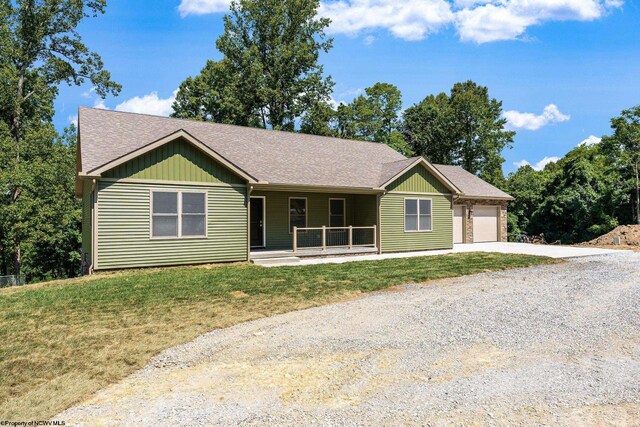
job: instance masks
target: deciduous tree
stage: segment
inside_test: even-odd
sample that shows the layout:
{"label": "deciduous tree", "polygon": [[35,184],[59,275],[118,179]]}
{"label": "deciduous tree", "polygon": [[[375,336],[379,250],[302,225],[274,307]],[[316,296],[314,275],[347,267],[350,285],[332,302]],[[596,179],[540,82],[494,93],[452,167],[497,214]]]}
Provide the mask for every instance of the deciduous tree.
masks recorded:
{"label": "deciduous tree", "polygon": [[636,223],[640,225],[640,105],[635,107],[622,111],[621,116],[611,119],[611,126],[614,132],[612,136],[608,136],[604,137],[601,143],[602,147],[605,152],[614,163],[620,166],[626,186],[631,188],[633,194],[634,202],[632,205],[634,218]]}
{"label": "deciduous tree", "polygon": [[407,109],[404,116],[404,133],[407,141],[413,151],[436,163],[456,164],[497,186],[504,186],[504,176],[502,170],[503,158],[501,154],[504,149],[511,147],[515,133],[505,129],[506,121],[502,116],[502,102],[490,97],[487,87],[480,86],[472,81],[454,84],[449,95],[442,93],[435,96],[431,95],[421,102]]}
{"label": "deciduous tree", "polygon": [[53,102],[60,84],[79,85],[87,81],[91,82],[98,95],[117,94],[121,87],[111,80],[110,74],[104,69],[102,59],[84,44],[77,30],[79,23],[84,19],[105,12],[106,0],[0,0],[0,114],[3,154],[1,190],[5,196],[6,210],[12,212],[13,223],[3,222],[2,236],[12,236],[11,247],[3,246],[5,252],[11,252],[13,259],[13,273],[21,274],[22,243],[26,236],[24,228],[24,216],[17,213],[30,211],[27,207],[32,201],[22,199],[23,189],[33,178],[33,167],[29,154],[33,148],[50,139],[42,134],[50,132],[46,125],[54,115]]}
{"label": "deciduous tree", "polygon": [[296,121],[322,101],[329,97],[333,83],[330,77],[325,77],[319,61],[320,52],[328,52],[332,45],[332,39],[326,37],[325,30],[330,20],[316,16],[319,0],[233,0],[229,14],[224,17],[224,33],[217,39],[216,46],[225,57],[222,61],[207,65],[200,76],[182,83],[174,108],[176,116],[218,121],[243,125],[256,125],[282,130],[294,130]]}

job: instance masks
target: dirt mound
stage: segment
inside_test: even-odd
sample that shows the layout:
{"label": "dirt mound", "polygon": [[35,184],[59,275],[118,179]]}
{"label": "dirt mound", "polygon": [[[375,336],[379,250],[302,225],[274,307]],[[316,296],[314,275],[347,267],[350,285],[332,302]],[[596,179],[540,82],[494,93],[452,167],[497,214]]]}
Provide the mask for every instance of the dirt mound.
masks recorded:
{"label": "dirt mound", "polygon": [[610,232],[591,241],[586,243],[589,245],[615,245],[615,237],[620,237],[620,245],[636,246],[640,246],[640,225],[623,225],[616,228]]}

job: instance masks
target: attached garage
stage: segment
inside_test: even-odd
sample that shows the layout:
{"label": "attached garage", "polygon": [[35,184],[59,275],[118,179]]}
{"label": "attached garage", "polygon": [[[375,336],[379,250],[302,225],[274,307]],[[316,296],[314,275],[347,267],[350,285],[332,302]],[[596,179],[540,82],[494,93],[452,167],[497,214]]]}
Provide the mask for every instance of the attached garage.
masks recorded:
{"label": "attached garage", "polygon": [[507,206],[509,201],[513,200],[513,197],[469,172],[458,166],[442,165],[435,164],[435,168],[460,190],[460,194],[453,199],[453,242],[457,244],[464,243],[479,243],[486,242],[507,241],[508,237],[507,222]]}
{"label": "attached garage", "polygon": [[480,206],[476,205],[473,209],[473,243],[492,242],[499,241],[499,214],[500,210],[499,206]]}

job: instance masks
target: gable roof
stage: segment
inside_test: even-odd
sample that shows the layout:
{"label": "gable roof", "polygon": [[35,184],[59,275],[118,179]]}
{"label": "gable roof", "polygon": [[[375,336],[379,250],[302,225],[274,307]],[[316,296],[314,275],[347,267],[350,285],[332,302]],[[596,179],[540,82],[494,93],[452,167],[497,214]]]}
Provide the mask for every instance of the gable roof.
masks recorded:
{"label": "gable roof", "polygon": [[430,163],[420,156],[417,157],[409,158],[399,161],[390,163],[385,163],[383,166],[382,184],[379,186],[384,187],[390,184],[403,174],[418,165],[422,165],[426,169],[448,188],[452,193],[457,194],[461,192],[458,187]]}
{"label": "gable roof", "polygon": [[105,166],[179,131],[183,131],[261,183],[304,186],[316,186],[378,188],[381,183],[381,174],[385,164],[407,159],[402,155],[384,144],[361,141],[347,141],[343,139],[187,120],[87,108],[80,108],[78,124],[81,149],[79,172],[88,175],[96,174]]}
{"label": "gable roof", "polygon": [[444,165],[438,164],[433,164],[433,166],[452,182],[460,190],[462,197],[474,198],[495,199],[513,200],[513,197],[459,166]]}
{"label": "gable roof", "polygon": [[98,176],[105,171],[178,138],[182,138],[251,183],[291,186],[359,188],[380,191],[404,172],[420,163],[454,193],[474,197],[512,199],[510,196],[457,166],[433,165],[421,157],[407,158],[384,144],[246,127],[81,107],[78,116],[78,176]]}

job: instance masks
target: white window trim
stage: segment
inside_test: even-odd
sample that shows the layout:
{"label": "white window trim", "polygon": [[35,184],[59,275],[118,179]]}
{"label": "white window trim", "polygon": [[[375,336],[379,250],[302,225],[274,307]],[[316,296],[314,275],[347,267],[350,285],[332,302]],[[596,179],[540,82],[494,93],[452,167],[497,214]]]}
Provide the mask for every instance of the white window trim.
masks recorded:
{"label": "white window trim", "polygon": [[304,228],[308,228],[308,219],[309,209],[307,197],[289,197],[288,199],[287,212],[288,224],[288,228],[289,234],[293,234],[293,231],[291,227],[291,200],[294,199],[299,200],[297,199],[304,200],[305,200],[305,224]]}
{"label": "white window trim", "polygon": [[342,215],[343,219],[343,225],[339,227],[343,228],[347,227],[346,210],[346,198],[329,198],[328,205],[328,226],[331,227],[331,202],[335,200],[339,200],[343,202],[343,211]]}
{"label": "white window trim", "polygon": [[[150,240],[200,240],[208,238],[208,191],[190,190],[158,189],[151,189],[149,196],[149,215],[150,219],[149,236]],[[153,209],[153,196],[154,192],[177,193],[177,225],[178,231],[177,236],[153,236],[153,218],[154,214]],[[204,208],[205,222],[205,234],[201,236],[182,235],[182,193],[203,194],[205,204]],[[172,214],[155,214],[159,216],[175,216]]]}
{"label": "white window trim", "polygon": [[[403,200],[403,217],[404,233],[418,233],[433,232],[433,198],[415,197],[405,197]],[[406,230],[406,200],[417,200],[417,224],[418,230]],[[427,230],[420,230],[420,200],[426,200],[430,201],[430,206],[431,210],[430,214],[431,220],[431,228]]]}

